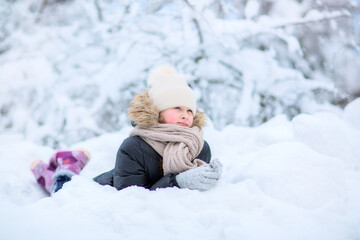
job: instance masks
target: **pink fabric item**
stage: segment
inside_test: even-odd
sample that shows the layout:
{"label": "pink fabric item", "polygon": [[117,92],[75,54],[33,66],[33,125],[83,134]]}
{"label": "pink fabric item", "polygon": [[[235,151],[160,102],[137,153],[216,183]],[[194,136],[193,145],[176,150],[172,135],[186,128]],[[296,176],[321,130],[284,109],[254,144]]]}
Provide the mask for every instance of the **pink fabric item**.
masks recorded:
{"label": "pink fabric item", "polygon": [[45,188],[47,192],[51,193],[51,188],[53,184],[54,180],[54,175],[59,174],[66,172],[78,175],[88,162],[90,158],[90,154],[85,150],[75,150],[71,151],[67,150],[62,150],[54,153],[50,159],[49,164],[47,164],[40,160],[34,161],[31,167],[31,170],[35,177],[35,178],[40,185]]}
{"label": "pink fabric item", "polygon": [[50,193],[50,190],[53,183],[53,178],[54,172],[49,165],[45,163],[42,161],[38,161],[31,169],[32,173],[34,174],[35,178],[40,185],[49,193]]}
{"label": "pink fabric item", "polygon": [[60,151],[56,152],[55,156],[52,157],[50,161],[50,165],[53,165],[52,164],[56,166],[56,171],[67,170],[72,172],[78,175],[88,162],[90,158],[86,151],[82,150],[75,150],[71,151]]}

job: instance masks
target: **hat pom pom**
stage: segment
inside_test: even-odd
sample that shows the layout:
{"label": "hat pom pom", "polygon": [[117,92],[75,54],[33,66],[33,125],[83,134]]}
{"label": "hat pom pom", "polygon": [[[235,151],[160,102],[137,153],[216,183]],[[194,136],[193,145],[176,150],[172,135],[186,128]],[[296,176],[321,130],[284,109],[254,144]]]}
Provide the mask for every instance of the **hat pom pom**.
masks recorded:
{"label": "hat pom pom", "polygon": [[177,74],[177,72],[173,66],[169,65],[162,65],[154,69],[153,70],[150,75],[151,76],[153,74]]}
{"label": "hat pom pom", "polygon": [[148,86],[151,88],[159,78],[165,78],[173,76],[177,76],[178,74],[175,68],[170,65],[163,65],[156,68],[151,71],[148,80]]}

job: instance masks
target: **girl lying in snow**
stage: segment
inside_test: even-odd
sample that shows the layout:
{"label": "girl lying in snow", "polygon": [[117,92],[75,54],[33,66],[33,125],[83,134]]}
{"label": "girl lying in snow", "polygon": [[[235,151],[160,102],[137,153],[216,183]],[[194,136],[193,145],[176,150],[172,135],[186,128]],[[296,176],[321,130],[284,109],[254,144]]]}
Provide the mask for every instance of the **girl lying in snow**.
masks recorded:
{"label": "girl lying in snow", "polygon": [[[135,126],[129,137],[122,142],[117,154],[115,168],[94,178],[99,184],[113,186],[119,190],[134,185],[152,189],[171,187],[176,187],[200,190],[207,190],[213,188],[221,176],[222,164],[215,158],[210,163],[211,153],[208,143],[203,140],[202,128],[205,124],[205,115],[197,110],[195,97],[192,89],[188,86],[184,75],[178,74],[174,68],[169,66],[161,66],[152,71],[148,79],[149,90],[136,95],[130,104],[128,114]],[[51,194],[61,189],[64,183],[70,180],[72,176],[79,173],[89,160],[90,156],[86,150],[76,150],[72,151],[57,151],[51,159],[49,165],[41,161],[35,161],[31,167],[37,181],[41,185]]]}

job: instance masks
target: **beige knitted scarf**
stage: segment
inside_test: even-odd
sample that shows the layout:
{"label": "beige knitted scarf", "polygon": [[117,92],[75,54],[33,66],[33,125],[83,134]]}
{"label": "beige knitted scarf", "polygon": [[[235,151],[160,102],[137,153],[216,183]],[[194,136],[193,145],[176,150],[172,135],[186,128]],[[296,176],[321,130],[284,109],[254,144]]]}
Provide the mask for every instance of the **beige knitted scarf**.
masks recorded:
{"label": "beige knitted scarf", "polygon": [[129,136],[139,136],[145,141],[159,154],[163,157],[163,165],[164,175],[171,173],[179,173],[207,163],[199,159],[194,159],[201,152],[204,143],[202,130],[198,127],[195,126],[190,128],[179,126],[172,124],[158,124],[157,126],[145,127],[136,126]]}

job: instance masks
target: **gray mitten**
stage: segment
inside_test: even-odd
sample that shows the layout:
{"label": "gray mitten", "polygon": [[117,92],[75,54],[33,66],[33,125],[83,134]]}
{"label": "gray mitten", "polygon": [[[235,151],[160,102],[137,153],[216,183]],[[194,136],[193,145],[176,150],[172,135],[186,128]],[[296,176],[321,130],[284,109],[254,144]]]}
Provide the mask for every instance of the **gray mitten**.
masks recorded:
{"label": "gray mitten", "polygon": [[215,158],[213,159],[212,159],[209,165],[214,169],[214,171],[218,173],[219,175],[219,179],[222,174],[222,171],[223,167],[221,162],[216,158]]}
{"label": "gray mitten", "polygon": [[222,169],[222,165],[217,159],[213,159],[209,165],[203,165],[199,167],[191,169],[181,173],[176,176],[176,180],[179,186],[179,187],[183,188],[194,189],[198,190],[203,191],[213,188],[215,186],[221,175]]}

